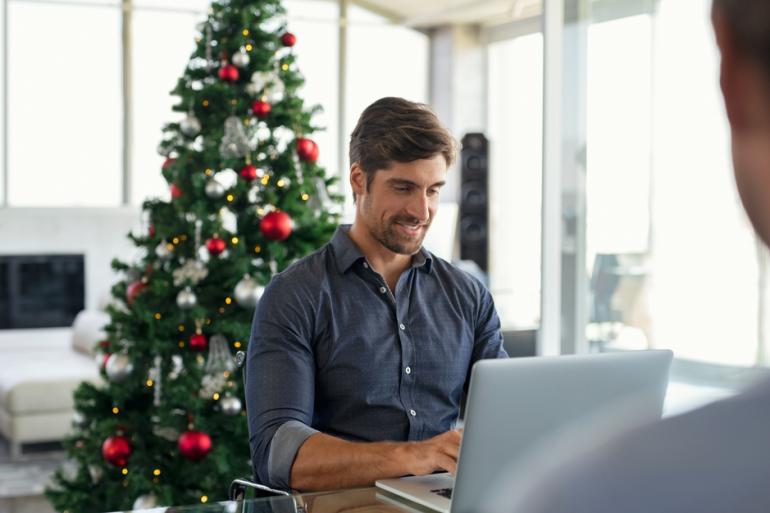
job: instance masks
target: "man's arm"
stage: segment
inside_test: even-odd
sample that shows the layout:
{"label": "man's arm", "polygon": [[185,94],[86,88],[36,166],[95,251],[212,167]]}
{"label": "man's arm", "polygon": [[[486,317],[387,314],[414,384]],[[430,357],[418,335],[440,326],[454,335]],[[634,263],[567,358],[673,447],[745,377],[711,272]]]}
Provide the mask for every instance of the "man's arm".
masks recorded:
{"label": "man's arm", "polygon": [[383,442],[361,443],[350,442],[321,433],[317,433],[309,437],[300,448],[291,470],[291,488],[301,490],[328,490],[361,486],[370,486],[378,479],[398,477],[406,475],[423,475],[438,471],[455,472],[462,432],[458,430],[452,430],[427,440],[418,442]]}

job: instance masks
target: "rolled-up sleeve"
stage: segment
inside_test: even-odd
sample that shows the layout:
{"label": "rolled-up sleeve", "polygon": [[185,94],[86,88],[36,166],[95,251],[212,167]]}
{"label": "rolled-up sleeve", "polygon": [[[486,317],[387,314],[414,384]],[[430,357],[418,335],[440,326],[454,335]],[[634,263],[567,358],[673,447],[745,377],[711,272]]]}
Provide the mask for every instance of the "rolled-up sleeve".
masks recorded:
{"label": "rolled-up sleeve", "polygon": [[315,368],[311,338],[313,322],[312,304],[303,294],[301,288],[291,281],[291,276],[277,275],[266,289],[255,311],[244,377],[252,463],[258,481],[269,486],[286,489],[290,488],[290,471],[299,448],[306,439],[316,432],[311,426],[313,416]]}

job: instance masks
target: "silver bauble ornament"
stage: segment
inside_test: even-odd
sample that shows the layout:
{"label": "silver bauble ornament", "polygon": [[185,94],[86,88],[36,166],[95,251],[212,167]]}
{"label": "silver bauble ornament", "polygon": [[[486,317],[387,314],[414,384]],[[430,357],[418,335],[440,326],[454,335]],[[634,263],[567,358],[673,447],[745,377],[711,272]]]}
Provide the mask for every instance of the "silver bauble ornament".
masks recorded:
{"label": "silver bauble ornament", "polygon": [[215,179],[211,179],[207,181],[204,189],[206,196],[213,199],[218,199],[224,196],[226,190],[224,186]]}
{"label": "silver bauble ornament", "polygon": [[158,506],[158,500],[156,495],[149,493],[151,494],[147,494],[141,495],[134,501],[132,509],[135,510],[150,509]]}
{"label": "silver bauble ornament", "polygon": [[177,296],[176,299],[177,306],[181,309],[186,310],[194,308],[197,304],[197,298],[195,294],[190,287],[186,287],[186,288],[180,291]]}
{"label": "silver bauble ornament", "polygon": [[261,286],[250,276],[246,274],[236,285],[234,291],[234,296],[237,303],[242,306],[248,308],[254,308],[257,304],[265,288]]}
{"label": "silver bauble ornament", "polygon": [[236,66],[240,68],[244,68],[250,63],[250,58],[248,54],[244,50],[240,50],[232,55],[231,62]]}
{"label": "silver bauble ornament", "polygon": [[242,408],[242,404],[239,398],[231,396],[222,399],[220,403],[223,413],[229,416],[234,416],[240,413]]}
{"label": "silver bauble ornament", "polygon": [[169,244],[167,241],[163,241],[156,247],[155,252],[156,255],[159,259],[164,260],[169,259],[173,255],[173,251],[169,248]]}
{"label": "silver bauble ornament", "polygon": [[106,373],[111,382],[121,383],[130,375],[133,370],[133,365],[127,354],[123,353],[113,353],[108,359],[105,368]]}
{"label": "silver bauble ornament", "polygon": [[200,122],[194,115],[190,114],[180,122],[180,128],[183,134],[187,136],[192,137],[200,133],[202,127]]}

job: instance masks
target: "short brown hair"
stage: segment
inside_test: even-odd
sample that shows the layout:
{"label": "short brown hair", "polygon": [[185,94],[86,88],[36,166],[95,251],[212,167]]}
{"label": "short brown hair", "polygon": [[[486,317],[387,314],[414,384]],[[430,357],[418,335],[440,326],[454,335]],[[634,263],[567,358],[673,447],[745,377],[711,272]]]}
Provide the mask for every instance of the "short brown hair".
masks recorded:
{"label": "short brown hair", "polygon": [[351,135],[349,154],[351,164],[357,163],[367,175],[367,189],[378,170],[386,170],[395,162],[404,163],[430,158],[441,154],[449,167],[455,159],[456,143],[454,139],[427,105],[395,97],[385,97],[375,102],[365,109]]}
{"label": "short brown hair", "polygon": [[733,30],[735,39],[740,48],[759,61],[763,66],[766,73],[770,77],[770,1],[766,0],[713,0],[713,8],[721,12]]}

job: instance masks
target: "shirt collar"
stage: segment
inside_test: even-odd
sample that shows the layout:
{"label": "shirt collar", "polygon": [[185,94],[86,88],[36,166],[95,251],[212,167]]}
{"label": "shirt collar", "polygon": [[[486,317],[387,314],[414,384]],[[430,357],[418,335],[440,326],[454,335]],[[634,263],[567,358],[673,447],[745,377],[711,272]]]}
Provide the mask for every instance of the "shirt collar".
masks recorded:
{"label": "shirt collar", "polygon": [[[343,224],[338,227],[334,234],[330,243],[333,249],[336,265],[340,274],[344,274],[357,262],[365,260],[364,256],[350,238],[347,232],[350,230],[351,224]],[[413,255],[411,267],[418,268],[424,272],[431,273],[433,256],[422,246],[417,254]]]}

